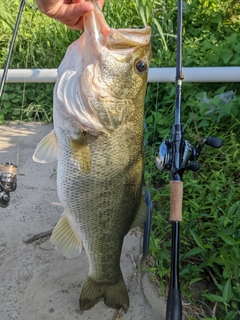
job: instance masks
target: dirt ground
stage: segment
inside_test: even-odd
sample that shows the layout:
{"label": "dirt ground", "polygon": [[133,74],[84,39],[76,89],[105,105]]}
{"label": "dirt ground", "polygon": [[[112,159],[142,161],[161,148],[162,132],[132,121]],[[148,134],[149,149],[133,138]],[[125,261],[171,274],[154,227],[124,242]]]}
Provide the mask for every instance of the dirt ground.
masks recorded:
{"label": "dirt ground", "polygon": [[76,319],[87,320],[115,320],[119,319],[126,320],[165,320],[165,300],[161,298],[155,284],[151,283],[148,274],[137,271],[135,266],[139,258],[142,236],[139,231],[130,232],[125,238],[121,260],[121,266],[127,286],[131,286],[129,294],[130,298],[130,307],[127,313],[119,313],[115,310],[106,307],[103,302],[98,303],[94,308],[81,314],[79,312],[78,302],[81,288],[88,271],[88,264],[85,252],[82,253],[80,258],[68,260],[61,256],[50,243],[49,238],[45,238],[30,244],[23,243],[25,240],[35,234],[52,229],[57,222],[63,211],[58,199],[56,191],[56,163],[43,165],[32,161],[32,155],[36,146],[41,139],[52,130],[52,125],[10,123],[10,124],[0,126],[0,163],[11,162],[18,165],[18,186],[16,191],[12,193],[10,205],[6,208],[0,208],[0,320],[72,320]]}

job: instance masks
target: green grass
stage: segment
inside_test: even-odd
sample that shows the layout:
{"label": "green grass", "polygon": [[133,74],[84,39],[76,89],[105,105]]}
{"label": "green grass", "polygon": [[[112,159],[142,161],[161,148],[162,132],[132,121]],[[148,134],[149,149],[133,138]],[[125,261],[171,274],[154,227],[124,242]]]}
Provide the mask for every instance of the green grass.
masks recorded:
{"label": "green grass", "polygon": [[[240,101],[239,97],[219,112],[214,112],[210,115],[206,116],[207,104],[192,100],[190,105],[183,103],[183,121],[185,128],[185,137],[193,144],[208,136],[219,136],[223,141],[223,148],[215,149],[205,146],[199,161],[201,168],[197,173],[188,172],[184,176],[183,221],[181,225],[180,269],[183,297],[184,301],[196,302],[204,308],[200,318],[210,317],[208,309],[202,306],[210,301],[211,309],[217,301],[217,319],[237,319],[237,313],[239,306],[240,264],[240,222],[239,218],[240,212],[239,167],[240,163],[239,144],[239,105]],[[170,249],[171,227],[168,221],[169,213],[169,177],[167,173],[158,172],[154,167],[154,152],[162,138],[171,138],[171,124],[165,120],[174,118],[172,108],[159,108],[146,119],[150,133],[153,130],[154,134],[153,142],[147,146],[147,160],[145,176],[150,187],[154,203],[153,230],[150,251],[154,259],[151,268],[158,280],[162,293],[165,294],[170,274]],[[151,142],[151,136],[147,133],[146,139]],[[191,88],[193,94],[197,92]],[[216,106],[220,102],[215,101]],[[194,313],[194,319],[198,319]],[[152,125],[155,130],[151,129]]]}
{"label": "green grass", "polygon": [[[193,144],[208,136],[219,136],[223,141],[223,148],[215,149],[205,146],[199,161],[201,167],[197,173],[187,172],[184,176],[183,222],[181,224],[180,269],[182,297],[184,302],[190,302],[190,305],[183,303],[189,319],[207,319],[230,320],[239,319],[240,299],[240,177],[239,171],[240,163],[240,108],[240,86],[235,83],[207,83],[195,84],[183,83],[182,106],[182,120],[185,130],[185,138]],[[145,181],[151,191],[154,209],[150,249],[151,261],[149,268],[164,295],[169,282],[170,270],[170,251],[171,225],[168,221],[169,213],[169,177],[167,173],[159,172],[155,166],[155,152],[162,141],[171,137],[171,129],[174,121],[175,85],[170,83],[148,84],[145,107],[146,131],[145,135],[146,147],[146,158]],[[183,66],[240,66],[240,6],[237,0],[188,0],[183,2]],[[104,11],[107,20],[112,27],[142,27],[147,24],[153,28],[152,43],[153,53],[152,66],[167,67],[176,65],[176,54],[177,0],[132,0],[128,1],[106,0]],[[22,18],[11,61],[11,68],[56,68],[62,59],[68,45],[79,36],[79,32],[71,31],[56,21],[46,17],[36,10],[33,1],[27,1]],[[47,122],[52,121],[52,84],[6,84],[0,104],[0,116],[6,120],[42,121]],[[7,0],[0,0],[0,68],[3,67],[19,7],[19,1],[13,0],[10,7]],[[216,96],[226,91],[233,91],[236,97],[227,104],[222,103]],[[204,93],[211,101],[211,107],[216,110],[209,114],[209,105],[203,102]],[[211,310],[216,310],[215,317],[211,316]]]}

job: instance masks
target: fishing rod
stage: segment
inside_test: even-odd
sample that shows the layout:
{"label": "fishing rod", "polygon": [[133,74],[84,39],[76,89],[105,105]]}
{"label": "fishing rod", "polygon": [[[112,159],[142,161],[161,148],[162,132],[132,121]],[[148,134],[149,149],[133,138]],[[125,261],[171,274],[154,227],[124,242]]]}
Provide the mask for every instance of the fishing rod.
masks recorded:
{"label": "fishing rod", "polygon": [[177,42],[176,76],[175,86],[176,88],[175,111],[175,122],[172,128],[172,135],[171,139],[162,142],[156,156],[156,165],[159,170],[163,170],[170,171],[170,221],[172,224],[171,271],[170,276],[170,284],[168,293],[166,315],[166,320],[182,320],[182,307],[179,276],[179,251],[180,229],[180,223],[182,219],[183,182],[183,174],[186,169],[193,171],[198,171],[200,167],[197,160],[205,144],[214,148],[220,148],[223,142],[218,138],[208,137],[198,146],[192,147],[188,141],[183,139],[184,129],[181,123],[181,100],[182,84],[184,77],[182,70],[182,0],[178,0]]}
{"label": "fishing rod", "polygon": [[[0,163],[0,207],[5,208],[9,205],[10,199],[10,192],[12,192],[16,190],[17,186],[17,173],[18,167],[10,162]],[[21,0],[20,6],[15,25],[12,37],[9,48],[7,57],[5,62],[3,74],[0,85],[0,98],[1,98],[3,90],[6,80],[10,62],[11,57],[15,41],[21,17],[25,3],[25,0]]]}
{"label": "fishing rod", "polygon": [[1,81],[0,88],[0,98],[1,98],[3,90],[6,80],[7,74],[9,67],[11,57],[17,33],[19,26],[20,21],[23,10],[25,4],[25,0],[22,0],[20,4],[20,6],[16,22],[12,37],[10,44],[8,53],[7,58],[5,62],[3,74]]}

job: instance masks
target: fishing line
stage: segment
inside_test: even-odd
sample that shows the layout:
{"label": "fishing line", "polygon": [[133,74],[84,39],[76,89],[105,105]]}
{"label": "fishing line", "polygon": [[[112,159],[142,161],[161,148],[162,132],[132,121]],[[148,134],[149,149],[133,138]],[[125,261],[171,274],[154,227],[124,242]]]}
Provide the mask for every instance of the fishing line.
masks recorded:
{"label": "fishing line", "polygon": [[[160,83],[158,82],[155,84],[148,84],[147,89],[146,98],[151,91],[151,89],[149,89],[155,85],[156,85],[155,104],[154,103],[155,109],[151,112],[149,112],[149,116],[153,116],[153,130],[151,130],[153,133],[151,137],[150,136],[151,141],[149,146],[148,143],[150,141],[145,141],[145,145],[150,147],[150,153],[149,151],[150,158],[151,156],[150,163],[154,159],[156,151],[156,145],[155,147],[156,137],[156,125],[157,127],[156,120],[156,115],[158,110],[159,94],[159,87]],[[151,26],[153,31],[154,21],[155,19],[156,21],[155,9],[154,11],[154,6],[153,4],[151,13],[152,17],[152,21]],[[157,61],[160,61],[161,52],[158,50],[156,55],[155,56]],[[146,112],[145,114],[145,132],[148,132],[148,126],[146,122]],[[154,168],[151,164],[150,175],[153,177]],[[150,184],[151,186],[154,178],[151,178],[151,181],[149,181],[149,185],[146,187],[150,188]],[[149,107],[147,111],[151,110]]]}
{"label": "fishing line", "polygon": [[[154,169],[152,165],[150,167],[150,176],[151,178],[149,182],[148,179],[145,179],[146,175],[146,168],[144,171],[144,182],[145,186],[144,199],[148,209],[148,214],[146,222],[144,223],[143,250],[143,257],[142,262],[144,261],[146,264],[146,261],[149,249],[152,218],[153,204],[152,204],[150,191],[152,183],[153,178],[153,171]],[[150,156],[150,163],[153,163],[154,155],[154,151],[156,127],[156,117],[158,105],[159,83],[157,83],[157,91],[155,97],[155,112],[152,112],[150,108],[149,116],[153,117],[154,121],[153,122],[153,135],[154,136],[150,137],[151,141],[150,148],[149,153],[147,148],[149,141],[144,139],[145,157]],[[148,129],[146,121],[146,110],[144,113],[144,132],[147,133]],[[150,91],[150,86],[148,83],[147,87],[146,96],[147,97]],[[153,17],[152,24],[154,23],[154,9],[152,6],[152,11],[151,13]],[[145,133],[143,138],[145,139]],[[146,27],[146,22],[145,26]],[[146,97],[145,100],[146,102]],[[146,154],[147,151],[147,156]]]}

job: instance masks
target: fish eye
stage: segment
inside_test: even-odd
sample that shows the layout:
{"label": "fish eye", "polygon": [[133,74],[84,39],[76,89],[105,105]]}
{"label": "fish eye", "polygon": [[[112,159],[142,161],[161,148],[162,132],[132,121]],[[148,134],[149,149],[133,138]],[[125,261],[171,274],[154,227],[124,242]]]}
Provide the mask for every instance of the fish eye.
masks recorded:
{"label": "fish eye", "polygon": [[145,61],[141,60],[139,61],[137,61],[136,64],[136,69],[138,73],[142,74],[146,72],[148,67],[147,63]]}

